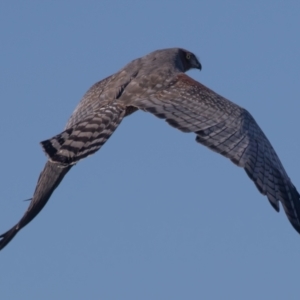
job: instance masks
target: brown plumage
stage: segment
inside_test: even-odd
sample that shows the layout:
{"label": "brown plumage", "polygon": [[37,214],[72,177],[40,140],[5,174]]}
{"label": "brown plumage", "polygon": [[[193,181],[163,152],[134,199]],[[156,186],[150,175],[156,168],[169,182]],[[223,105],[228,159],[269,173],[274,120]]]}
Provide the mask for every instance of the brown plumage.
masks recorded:
{"label": "brown plumage", "polygon": [[260,192],[267,197],[274,209],[279,211],[279,202],[281,202],[289,220],[295,229],[300,233],[300,209],[299,194],[289,178],[272,146],[249,112],[219,95],[186,75],[185,72],[192,68],[201,69],[201,65],[195,55],[188,51],[178,48],[170,48],[156,51],[133,61],[113,75],[95,84],[88,90],[70,118],[64,131],[50,139],[40,142],[49,159],[38,180],[37,186],[30,204],[22,219],[8,231],[0,236],[0,249],[4,248],[22,227],[26,225],[39,213],[63,178],[75,163],[100,149],[124,118],[139,109],[149,112],[165,120],[172,126],[184,132],[194,132],[196,136],[196,141],[225,156],[238,166],[243,167]]}

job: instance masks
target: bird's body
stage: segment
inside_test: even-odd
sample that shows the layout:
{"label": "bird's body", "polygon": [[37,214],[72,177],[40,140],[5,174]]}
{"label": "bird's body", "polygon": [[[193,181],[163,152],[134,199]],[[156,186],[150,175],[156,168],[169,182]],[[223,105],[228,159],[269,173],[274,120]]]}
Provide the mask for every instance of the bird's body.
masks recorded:
{"label": "bird's body", "polygon": [[139,109],[152,113],[158,117],[164,119],[172,126],[184,132],[194,132],[196,136],[196,141],[204,145],[230,159],[237,165],[244,168],[261,193],[267,196],[272,206],[279,212],[279,200],[293,226],[300,234],[300,205],[299,194],[289,178],[273,148],[268,140],[249,112],[226,99],[184,74],[188,70],[192,68],[201,69],[201,65],[195,56],[191,52],[178,48],[172,48],[155,51],[130,63],[116,73],[93,85],[87,92],[71,116],[63,132],[46,141],[41,142],[43,148],[49,159],[40,176],[31,203],[21,220],[7,232],[0,236],[0,250],[5,247],[20,229],[26,225],[38,214],[68,171],[80,160],[96,152],[107,140],[125,117]]}

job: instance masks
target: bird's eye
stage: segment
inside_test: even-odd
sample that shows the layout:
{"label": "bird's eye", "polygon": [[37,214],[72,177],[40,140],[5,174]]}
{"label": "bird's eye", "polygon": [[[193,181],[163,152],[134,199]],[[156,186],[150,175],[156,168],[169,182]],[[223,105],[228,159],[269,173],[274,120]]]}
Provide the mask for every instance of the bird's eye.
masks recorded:
{"label": "bird's eye", "polygon": [[189,53],[186,54],[186,59],[190,60],[189,59],[191,58],[191,54]]}

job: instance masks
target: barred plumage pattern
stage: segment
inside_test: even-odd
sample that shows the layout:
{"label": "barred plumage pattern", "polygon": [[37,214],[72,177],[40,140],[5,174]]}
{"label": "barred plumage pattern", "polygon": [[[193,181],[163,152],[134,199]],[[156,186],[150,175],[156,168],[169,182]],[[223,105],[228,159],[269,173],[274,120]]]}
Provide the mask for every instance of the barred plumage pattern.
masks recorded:
{"label": "barred plumage pattern", "polygon": [[6,246],[21,228],[27,225],[41,210],[45,205],[53,192],[67,173],[77,162],[100,149],[124,118],[139,109],[152,113],[158,117],[164,119],[172,126],[184,132],[194,132],[196,136],[196,141],[228,158],[235,164],[243,168],[261,193],[266,196],[275,210],[279,211],[279,202],[281,202],[289,220],[295,229],[300,233],[300,195],[288,176],[272,146],[249,112],[221,96],[184,74],[188,70],[192,68],[201,69],[201,65],[195,55],[186,50],[178,48],[173,48],[155,51],[130,63],[118,72],[93,85],[87,92],[71,116],[63,132],[48,140],[40,142],[49,159],[40,175],[32,200],[26,212],[19,222],[8,231],[0,236],[0,250]]}
{"label": "barred plumage pattern", "polygon": [[51,162],[59,163],[66,166],[75,164],[81,159],[98,151],[101,147],[104,144],[120,123],[125,114],[125,109],[114,104],[101,108],[90,117],[68,129],[48,140],[40,142],[42,145]]}
{"label": "barred plumage pattern", "polygon": [[150,112],[160,118],[164,119],[172,126],[184,132],[194,132],[196,135],[196,141],[208,147],[212,150],[228,158],[237,165],[244,168],[247,174],[253,181],[260,192],[268,197],[268,199],[275,210],[279,211],[279,201],[281,202],[288,217],[294,228],[299,232],[300,230],[300,195],[289,178],[271,144],[249,112],[214,92],[198,82],[195,81],[184,74],[179,74],[167,88],[154,94],[144,99],[134,101],[133,104],[140,109]]}

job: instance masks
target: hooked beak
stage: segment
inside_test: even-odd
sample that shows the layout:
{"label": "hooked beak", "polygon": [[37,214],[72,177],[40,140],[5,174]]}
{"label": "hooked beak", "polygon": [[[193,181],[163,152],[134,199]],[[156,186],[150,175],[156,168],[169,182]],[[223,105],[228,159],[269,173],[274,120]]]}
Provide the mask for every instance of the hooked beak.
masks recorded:
{"label": "hooked beak", "polygon": [[192,63],[194,68],[199,69],[201,72],[202,66],[198,59],[196,58],[195,58]]}

